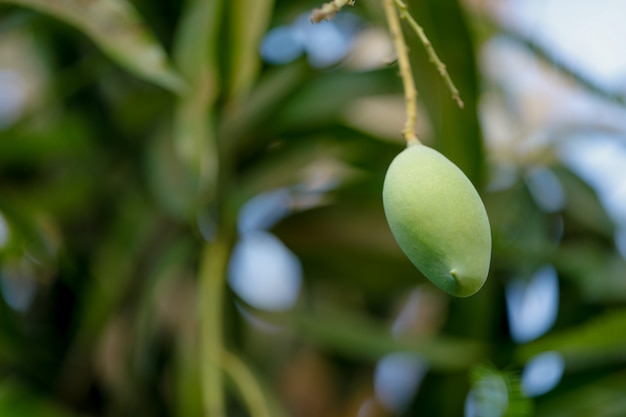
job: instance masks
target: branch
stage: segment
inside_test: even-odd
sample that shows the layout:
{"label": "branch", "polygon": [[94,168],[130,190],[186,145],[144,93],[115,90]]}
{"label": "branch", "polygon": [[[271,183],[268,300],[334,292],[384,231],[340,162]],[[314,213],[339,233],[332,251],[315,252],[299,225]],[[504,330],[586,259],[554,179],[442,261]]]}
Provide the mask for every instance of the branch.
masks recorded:
{"label": "branch", "polygon": [[356,0],[333,0],[324,4],[319,8],[314,9],[312,13],[310,18],[311,22],[315,23],[319,23],[324,20],[331,20],[335,15],[338,12],[345,6],[348,5],[353,6]]}
{"label": "branch", "polygon": [[199,276],[200,284],[200,322],[201,372],[202,394],[205,412],[207,417],[226,417],[221,364],[223,347],[223,329],[222,325],[223,313],[223,299],[225,283],[225,277],[229,254],[229,248],[226,242],[218,236],[215,242],[208,243],[204,249],[202,256]]}
{"label": "branch", "polygon": [[398,17],[393,4],[393,0],[383,0],[384,9],[396,52],[405,96],[406,108],[406,120],[403,135],[408,145],[420,142],[416,135],[415,128],[417,117],[416,99],[417,95],[408,55],[408,52]]}
{"label": "branch", "polygon": [[399,11],[400,17],[408,22],[411,27],[415,32],[424,46],[431,61],[435,66],[452,94],[452,99],[456,101],[459,107],[463,108],[464,104],[460,97],[460,94],[448,73],[445,64],[440,59],[436,53],[430,41],[422,28],[411,15],[408,11],[407,5],[401,0],[394,0],[395,3]]}
{"label": "branch", "polygon": [[224,370],[230,376],[237,387],[243,399],[246,404],[251,417],[271,417],[272,414],[267,400],[264,395],[263,389],[261,383],[257,379],[251,369],[239,358],[234,354],[227,351],[222,352],[222,362]]}

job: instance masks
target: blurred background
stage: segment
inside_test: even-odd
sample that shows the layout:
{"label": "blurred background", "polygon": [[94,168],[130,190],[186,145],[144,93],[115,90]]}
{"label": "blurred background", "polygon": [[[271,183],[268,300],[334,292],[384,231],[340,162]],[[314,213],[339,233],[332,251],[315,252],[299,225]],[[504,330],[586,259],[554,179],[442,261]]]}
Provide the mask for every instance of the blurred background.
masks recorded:
{"label": "blurred background", "polygon": [[[458,108],[415,35],[405,26],[419,98],[418,132],[425,143],[441,151],[465,172],[481,193],[490,218],[494,244],[490,277],[481,292],[467,299],[452,298],[429,283],[403,255],[387,227],[381,201],[382,182],[389,163],[403,148],[404,103],[398,69],[379,0],[359,0],[330,21],[312,25],[308,18],[317,1],[126,0],[0,0],[0,415],[9,417],[130,416],[209,416],[202,403],[208,389],[223,393],[227,416],[360,417],[413,416],[626,416],[626,24],[626,4],[619,0],[409,0],[409,11],[422,24],[460,91],[465,107]],[[215,347],[222,355],[223,388],[203,383],[206,358]]]}

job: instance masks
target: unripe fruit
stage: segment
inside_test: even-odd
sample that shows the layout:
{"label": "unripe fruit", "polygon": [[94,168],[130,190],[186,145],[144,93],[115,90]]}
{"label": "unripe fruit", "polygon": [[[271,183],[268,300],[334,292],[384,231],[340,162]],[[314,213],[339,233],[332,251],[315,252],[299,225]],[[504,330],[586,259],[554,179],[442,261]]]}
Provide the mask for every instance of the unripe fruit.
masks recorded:
{"label": "unripe fruit", "polygon": [[455,296],[466,297],[475,293],[484,285],[489,269],[491,254],[491,236],[489,223],[485,208],[477,192],[469,180],[459,168],[437,151],[420,144],[413,144],[395,157],[387,171],[383,189],[383,201],[385,212],[391,231],[402,250],[417,268],[438,287]]}

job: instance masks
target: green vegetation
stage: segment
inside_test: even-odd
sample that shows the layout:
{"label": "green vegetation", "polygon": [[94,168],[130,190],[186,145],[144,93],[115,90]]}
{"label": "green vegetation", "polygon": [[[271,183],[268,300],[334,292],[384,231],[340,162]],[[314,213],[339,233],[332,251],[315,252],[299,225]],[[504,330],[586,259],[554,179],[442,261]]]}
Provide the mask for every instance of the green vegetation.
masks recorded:
{"label": "green vegetation", "polygon": [[[486,146],[486,127],[479,122],[479,107],[494,99],[514,127],[523,103],[511,104],[510,89],[489,77],[477,58],[483,44],[502,32],[490,18],[463,8],[457,0],[386,1],[396,9],[409,54],[396,62],[381,0],[359,0],[335,13],[333,22],[346,18],[352,53],[341,61],[315,61],[329,44],[279,65],[261,60],[259,46],[270,29],[287,28],[312,38],[327,23],[299,25],[320,3],[283,0],[165,0],[0,0],[0,417],[132,416],[157,417],[292,416],[296,417],[421,415],[448,417],[490,415],[557,417],[624,415],[626,324],[626,262],[614,245],[618,228],[588,183],[562,162],[554,148],[571,132],[604,128],[574,124],[544,131],[545,147],[526,146],[535,132],[518,128],[505,153]],[[396,156],[408,154],[402,134],[416,137],[457,166],[471,183],[462,184],[474,209],[483,213],[472,187],[478,191],[488,215],[493,245],[488,279],[474,296],[454,298],[430,283],[401,251],[387,223],[381,195],[387,170]],[[469,233],[478,245],[458,248],[462,261],[480,264],[464,296],[481,286],[487,259],[487,219],[467,226],[455,205],[454,231],[446,233],[446,250],[450,233]],[[560,185],[562,204],[547,208],[538,197],[531,178],[540,171]],[[601,101],[615,98],[558,61],[568,80]],[[419,102],[407,124],[402,73],[411,67]],[[551,56],[515,33],[505,33],[515,46],[552,67]],[[459,172],[433,175],[429,184],[457,196],[457,185],[447,185]],[[532,364],[549,386],[527,391]],[[253,287],[236,281],[243,272],[258,279]],[[432,49],[423,49],[417,21],[432,43]],[[431,62],[435,56],[446,64],[447,78]],[[421,191],[398,181],[409,197]],[[512,319],[540,326],[529,330]],[[558,365],[548,379],[546,363]]]}

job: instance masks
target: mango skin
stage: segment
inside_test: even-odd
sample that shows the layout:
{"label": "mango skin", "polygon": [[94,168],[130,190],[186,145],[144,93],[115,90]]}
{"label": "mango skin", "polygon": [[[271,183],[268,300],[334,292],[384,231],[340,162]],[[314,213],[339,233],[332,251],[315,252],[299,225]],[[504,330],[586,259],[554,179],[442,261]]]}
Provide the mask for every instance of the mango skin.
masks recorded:
{"label": "mango skin", "polygon": [[477,292],[483,285],[488,275],[491,256],[491,235],[488,217],[481,199],[473,185],[460,169],[440,153],[421,144],[413,144],[397,155],[390,165],[386,174],[383,189],[383,201],[386,217],[392,233],[400,247],[413,264],[432,282],[447,293],[459,297],[467,297]]}

